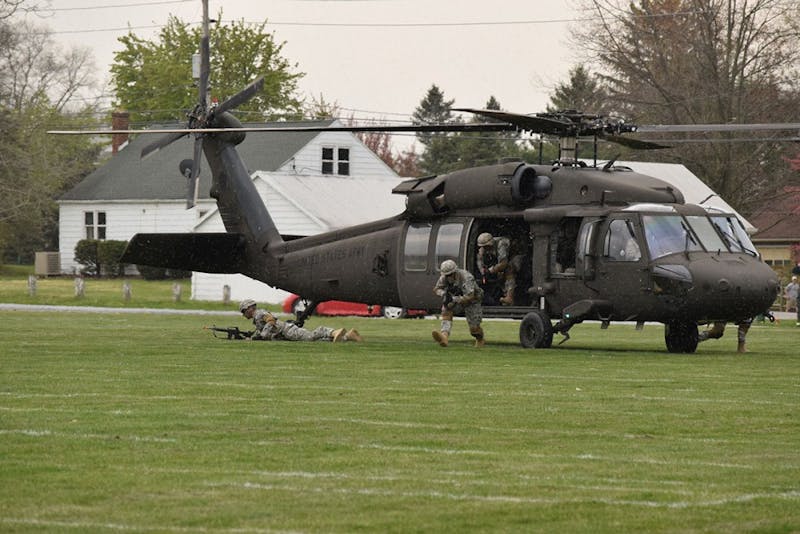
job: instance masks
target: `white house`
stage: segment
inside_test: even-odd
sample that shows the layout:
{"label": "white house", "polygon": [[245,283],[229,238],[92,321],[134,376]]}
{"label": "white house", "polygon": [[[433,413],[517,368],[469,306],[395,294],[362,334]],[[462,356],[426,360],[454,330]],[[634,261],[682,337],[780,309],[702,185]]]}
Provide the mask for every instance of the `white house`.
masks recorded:
{"label": "white house", "polygon": [[[188,211],[185,207],[186,181],[179,170],[179,162],[191,156],[193,141],[188,135],[144,159],[139,158],[142,147],[153,140],[153,136],[139,135],[101,167],[88,176],[59,200],[59,245],[61,270],[65,273],[77,273],[81,267],[74,259],[75,245],[82,239],[128,240],[138,232],[192,232],[216,207],[215,201],[209,197],[210,177],[206,163],[201,171],[198,205]],[[359,187],[362,179],[398,181],[397,174],[353,135],[345,132],[267,132],[248,135],[238,149],[250,172],[275,172],[290,176],[313,176],[341,180],[340,187]],[[309,126],[339,126],[338,121],[324,121],[268,123],[272,127]],[[294,199],[297,206],[314,199],[312,194],[308,199]]]}

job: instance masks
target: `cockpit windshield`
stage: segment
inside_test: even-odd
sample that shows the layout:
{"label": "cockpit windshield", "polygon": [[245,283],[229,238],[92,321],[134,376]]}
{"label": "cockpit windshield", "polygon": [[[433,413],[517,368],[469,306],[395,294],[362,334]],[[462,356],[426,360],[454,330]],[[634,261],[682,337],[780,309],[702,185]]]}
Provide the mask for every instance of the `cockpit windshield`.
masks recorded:
{"label": "cockpit windshield", "polygon": [[731,215],[711,215],[711,220],[732,252],[742,252],[756,256],[758,255],[755,246],[750,239],[746,231],[740,221],[735,217]]}
{"label": "cockpit windshield", "polygon": [[652,259],[686,251],[696,251],[703,250],[698,239],[692,233],[684,219],[678,215],[642,215],[642,219],[647,243]]}
{"label": "cockpit windshield", "polygon": [[671,254],[705,250],[711,252],[744,252],[755,255],[755,249],[740,222],[733,215],[706,216],[702,215],[682,216],[675,214],[664,215],[642,214],[642,220],[651,260]]}

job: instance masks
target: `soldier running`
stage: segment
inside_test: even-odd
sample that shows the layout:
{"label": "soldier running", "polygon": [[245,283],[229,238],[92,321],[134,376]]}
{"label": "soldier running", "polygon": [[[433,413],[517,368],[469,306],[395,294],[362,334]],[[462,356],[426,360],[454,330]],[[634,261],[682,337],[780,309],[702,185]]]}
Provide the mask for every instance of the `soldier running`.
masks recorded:
{"label": "soldier running", "polygon": [[475,347],[481,347],[485,345],[484,333],[481,327],[483,290],[479,287],[473,275],[467,270],[459,269],[453,260],[444,260],[440,267],[441,275],[434,288],[434,293],[442,297],[443,301],[441,312],[441,330],[432,332],[433,339],[443,347],[448,345],[454,314],[464,315],[469,326],[470,333],[475,339]]}

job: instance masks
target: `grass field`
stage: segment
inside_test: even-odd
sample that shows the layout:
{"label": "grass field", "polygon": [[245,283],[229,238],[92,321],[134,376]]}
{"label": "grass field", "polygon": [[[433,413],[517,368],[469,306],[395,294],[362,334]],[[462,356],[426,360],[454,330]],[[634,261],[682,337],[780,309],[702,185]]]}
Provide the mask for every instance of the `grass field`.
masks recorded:
{"label": "grass field", "polygon": [[577,325],[567,345],[531,352],[518,347],[515,321],[486,322],[488,346],[473,350],[463,321],[455,323],[452,346],[442,350],[429,337],[437,321],[338,318],[312,319],[308,325],[356,326],[367,340],[360,344],[238,342],[216,339],[200,327],[210,323],[248,327],[244,319],[166,315],[0,312],[0,531],[269,532],[461,532],[465,531],[620,532],[796,532],[800,530],[800,404],[799,327],[756,324],[749,335],[750,354],[736,355],[734,328],[721,340],[703,343],[695,355],[669,355],[664,348],[662,327],[615,325],[604,331],[595,324]]}

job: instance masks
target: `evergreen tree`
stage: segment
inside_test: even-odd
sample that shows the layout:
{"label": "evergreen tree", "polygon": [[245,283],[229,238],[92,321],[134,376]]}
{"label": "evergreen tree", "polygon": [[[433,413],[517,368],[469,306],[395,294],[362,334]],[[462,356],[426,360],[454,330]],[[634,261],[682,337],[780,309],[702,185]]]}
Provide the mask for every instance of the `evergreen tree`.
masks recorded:
{"label": "evergreen tree", "polygon": [[[458,162],[459,154],[458,144],[455,136],[451,133],[419,132],[416,138],[422,143],[424,150],[419,159],[419,170],[425,174],[439,174],[450,171],[454,162]],[[445,100],[444,94],[434,83],[412,115],[412,122],[417,125],[451,123],[460,121],[454,120],[451,109],[454,100]]]}

